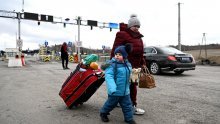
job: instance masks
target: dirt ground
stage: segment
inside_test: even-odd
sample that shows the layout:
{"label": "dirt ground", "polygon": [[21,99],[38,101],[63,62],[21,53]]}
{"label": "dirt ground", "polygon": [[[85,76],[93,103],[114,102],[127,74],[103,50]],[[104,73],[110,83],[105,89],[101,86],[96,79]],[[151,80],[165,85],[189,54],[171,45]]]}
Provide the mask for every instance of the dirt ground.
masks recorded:
{"label": "dirt ground", "polygon": [[[220,49],[207,49],[207,60],[208,58],[211,62],[212,63],[220,64]],[[201,59],[199,59],[200,50],[194,50],[190,51],[184,51],[184,52],[192,54],[197,62]],[[205,50],[201,50],[201,57],[204,58],[205,58]]]}

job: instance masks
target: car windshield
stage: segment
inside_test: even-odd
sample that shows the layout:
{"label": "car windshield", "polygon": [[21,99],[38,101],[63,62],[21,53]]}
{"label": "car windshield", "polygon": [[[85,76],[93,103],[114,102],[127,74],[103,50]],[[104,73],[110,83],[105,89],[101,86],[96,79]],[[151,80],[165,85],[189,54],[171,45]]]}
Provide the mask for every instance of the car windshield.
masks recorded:
{"label": "car windshield", "polygon": [[170,47],[164,47],[160,49],[162,50],[162,51],[166,53],[178,54],[182,54],[183,52],[174,48]]}

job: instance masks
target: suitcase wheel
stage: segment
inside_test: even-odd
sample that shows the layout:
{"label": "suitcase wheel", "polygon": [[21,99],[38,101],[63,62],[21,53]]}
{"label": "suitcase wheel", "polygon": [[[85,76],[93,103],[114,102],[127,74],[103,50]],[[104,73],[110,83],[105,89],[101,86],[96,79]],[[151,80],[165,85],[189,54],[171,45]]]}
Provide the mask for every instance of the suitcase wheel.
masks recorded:
{"label": "suitcase wheel", "polygon": [[74,107],[75,108],[80,106],[84,104],[82,103],[77,103],[79,104],[75,104],[71,107]]}

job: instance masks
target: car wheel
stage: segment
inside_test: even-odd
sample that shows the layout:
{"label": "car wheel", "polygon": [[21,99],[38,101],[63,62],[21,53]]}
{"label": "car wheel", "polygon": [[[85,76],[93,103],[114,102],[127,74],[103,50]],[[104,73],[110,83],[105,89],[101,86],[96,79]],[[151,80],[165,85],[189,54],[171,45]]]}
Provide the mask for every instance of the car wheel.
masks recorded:
{"label": "car wheel", "polygon": [[155,74],[153,75],[158,74],[160,73],[160,69],[159,65],[155,62],[152,62],[150,65],[150,70],[151,74]]}
{"label": "car wheel", "polygon": [[179,75],[183,73],[185,71],[182,70],[180,71],[175,71],[174,70],[175,74]]}

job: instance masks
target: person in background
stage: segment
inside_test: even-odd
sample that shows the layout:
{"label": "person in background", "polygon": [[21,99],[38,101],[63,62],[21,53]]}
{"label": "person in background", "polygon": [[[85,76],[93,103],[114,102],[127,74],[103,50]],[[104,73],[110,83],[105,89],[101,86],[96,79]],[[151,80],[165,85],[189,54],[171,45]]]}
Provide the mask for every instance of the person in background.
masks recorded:
{"label": "person in background", "polygon": [[122,111],[124,115],[124,121],[127,123],[132,124],[136,124],[136,123],[133,119],[133,109],[130,97],[130,92],[129,88],[130,84],[129,80],[132,68],[131,65],[127,59],[128,54],[131,50],[131,45],[128,45],[124,46],[120,46],[115,49],[114,54],[115,56],[109,61],[108,65],[105,69],[105,80],[108,94],[108,98],[106,102],[104,104],[100,111],[100,116],[102,121],[104,122],[108,122],[109,120],[108,116],[110,113],[116,106],[119,103],[122,109]]}
{"label": "person in background", "polygon": [[[143,35],[139,32],[139,29],[141,25],[139,20],[136,15],[133,14],[128,21],[128,25],[124,24],[120,27],[120,31],[118,32],[117,32],[114,43],[112,48],[111,55],[110,59],[111,58],[114,56],[114,51],[117,46],[123,45],[127,43],[129,43],[131,44],[133,48],[132,52],[128,55],[128,60],[131,64],[133,69],[134,68],[140,68],[144,66],[146,66],[146,62],[145,62],[143,54],[144,50],[144,47],[142,39]],[[138,83],[136,82],[132,82],[130,86],[130,94],[131,100],[133,104],[134,110],[134,114],[139,115],[143,115],[145,112],[146,111],[142,109],[137,107],[137,87]]]}
{"label": "person in background", "polygon": [[61,47],[61,53],[62,65],[63,69],[69,69],[68,66],[68,57],[67,44],[68,43],[64,42]]}

